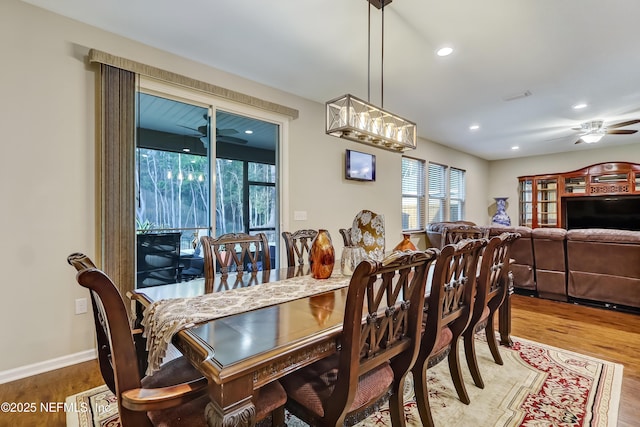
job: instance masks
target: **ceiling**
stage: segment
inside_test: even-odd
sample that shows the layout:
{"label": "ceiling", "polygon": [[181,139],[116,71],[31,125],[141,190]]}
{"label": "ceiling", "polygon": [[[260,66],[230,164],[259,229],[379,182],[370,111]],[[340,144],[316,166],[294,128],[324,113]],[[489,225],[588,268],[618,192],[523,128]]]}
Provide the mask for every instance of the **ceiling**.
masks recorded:
{"label": "ceiling", "polygon": [[[418,123],[418,136],[491,160],[639,143],[640,135],[607,135],[597,144],[575,144],[579,132],[571,129],[586,121],[600,119],[607,124],[640,117],[640,50],[637,45],[640,35],[640,2],[636,0],[463,0],[453,1],[395,0],[385,8],[384,45],[384,108]],[[258,0],[109,0],[22,0],[143,43],[321,103],[347,92],[381,105],[380,11],[372,7],[370,98],[367,81],[367,0],[279,0],[270,2]],[[449,57],[437,57],[434,51],[447,44],[455,49]],[[574,111],[573,104],[587,103],[588,107]],[[468,128],[475,123],[480,126],[475,132]],[[640,129],[639,123],[624,129]]]}

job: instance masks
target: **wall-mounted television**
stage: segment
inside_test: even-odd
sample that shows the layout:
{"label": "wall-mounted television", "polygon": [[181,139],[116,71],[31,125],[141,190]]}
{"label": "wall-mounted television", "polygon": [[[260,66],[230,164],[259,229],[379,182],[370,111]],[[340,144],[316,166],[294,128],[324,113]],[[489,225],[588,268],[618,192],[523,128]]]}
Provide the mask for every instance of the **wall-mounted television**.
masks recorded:
{"label": "wall-mounted television", "polygon": [[376,159],[375,155],[347,149],[345,156],[345,179],[363,181],[375,181],[376,177]]}

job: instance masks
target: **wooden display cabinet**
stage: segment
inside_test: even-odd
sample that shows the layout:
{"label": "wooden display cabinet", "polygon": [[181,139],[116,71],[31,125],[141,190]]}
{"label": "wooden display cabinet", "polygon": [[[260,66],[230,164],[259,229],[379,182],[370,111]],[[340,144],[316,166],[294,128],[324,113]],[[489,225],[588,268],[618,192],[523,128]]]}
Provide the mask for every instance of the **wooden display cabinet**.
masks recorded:
{"label": "wooden display cabinet", "polygon": [[519,177],[519,225],[533,228],[544,227],[564,227],[562,208],[562,199],[566,197],[581,197],[615,195],[640,195],[640,164],[621,162],[610,162],[592,165],[585,168],[564,173],[528,176]]}

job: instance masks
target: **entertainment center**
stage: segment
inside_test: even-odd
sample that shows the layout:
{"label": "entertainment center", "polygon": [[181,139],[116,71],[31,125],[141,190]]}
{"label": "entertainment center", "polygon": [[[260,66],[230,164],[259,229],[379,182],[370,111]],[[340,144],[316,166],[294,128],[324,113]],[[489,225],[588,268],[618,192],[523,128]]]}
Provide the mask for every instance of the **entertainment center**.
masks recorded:
{"label": "entertainment center", "polygon": [[640,230],[640,164],[624,162],[608,162],[596,164],[570,172],[519,177],[519,225],[533,228],[548,227],[571,229],[594,228],[610,228],[632,230]]}

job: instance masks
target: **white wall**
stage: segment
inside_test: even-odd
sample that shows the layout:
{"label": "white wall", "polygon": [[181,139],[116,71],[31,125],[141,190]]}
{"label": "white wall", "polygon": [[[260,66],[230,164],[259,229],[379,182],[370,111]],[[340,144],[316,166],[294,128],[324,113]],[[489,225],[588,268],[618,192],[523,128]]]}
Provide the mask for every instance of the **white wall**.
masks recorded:
{"label": "white wall", "polygon": [[[606,138],[598,144],[598,148],[551,155],[528,157],[508,160],[492,161],[490,165],[488,179],[489,196],[504,196],[509,197],[507,204],[507,212],[511,219],[513,224],[517,224],[518,218],[518,176],[561,173],[577,170],[595,164],[605,162],[625,162],[640,163],[640,144],[636,144],[621,146],[615,146],[615,136]],[[494,207],[492,214],[496,211]]]}
{"label": "white wall", "polygon": [[[291,122],[287,157],[288,193],[283,195],[289,203],[283,219],[291,228],[325,228],[330,230],[339,253],[342,244],[337,228],[350,226],[353,217],[360,209],[367,208],[386,216],[388,246],[392,246],[401,240],[400,192],[401,155],[326,136],[324,132],[324,105],[297,97],[64,18],[16,0],[3,0],[0,4],[0,41],[3,58],[0,85],[0,125],[3,135],[3,153],[0,159],[0,194],[2,202],[3,243],[0,247],[3,274],[0,307],[0,382],[12,372],[23,369],[25,374],[36,364],[90,350],[94,347],[93,321],[90,314],[74,315],[74,299],[88,296],[88,292],[76,285],[73,268],[66,264],[66,255],[80,250],[94,258],[101,237],[96,228],[96,97],[97,67],[86,63],[88,48],[94,48],[294,108],[300,110],[300,118]],[[467,217],[481,223],[487,223],[488,162],[426,141],[420,141],[420,148],[410,155],[468,170],[468,189]],[[343,158],[346,147],[374,153],[377,157],[377,180],[374,184],[344,181]],[[293,221],[293,210],[305,210],[309,215],[307,221]]]}

